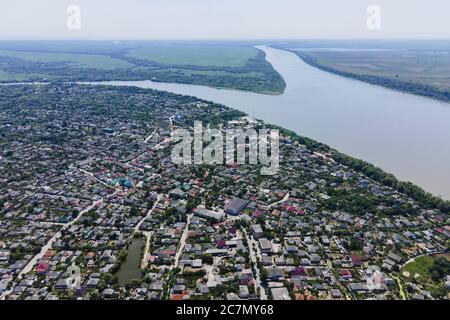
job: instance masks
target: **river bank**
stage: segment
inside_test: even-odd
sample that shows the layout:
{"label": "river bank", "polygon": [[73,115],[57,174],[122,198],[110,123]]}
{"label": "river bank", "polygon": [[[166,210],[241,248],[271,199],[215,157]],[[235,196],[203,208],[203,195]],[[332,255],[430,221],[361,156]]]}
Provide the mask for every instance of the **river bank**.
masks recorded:
{"label": "river bank", "polygon": [[106,81],[92,84],[135,86],[173,92],[179,94],[194,96],[226,105],[269,123],[285,128],[302,136],[321,142],[342,153],[357,159],[362,159],[394,175],[401,181],[410,181],[437,196],[441,195],[445,199],[450,199],[450,109],[449,104],[418,96],[403,93],[328,73],[306,64],[294,53],[265,46],[259,46],[266,54],[267,59],[286,81],[286,88],[283,94],[274,96],[233,90],[209,88],[203,86],[145,81]]}
{"label": "river bank", "polygon": [[344,71],[328,66],[322,64],[313,57],[305,53],[300,52],[293,50],[285,49],[283,50],[289,51],[295,54],[306,63],[321,70],[345,77],[365,82],[374,85],[381,86],[386,88],[433,99],[444,102],[450,102],[450,92],[446,91],[430,86],[423,84],[408,82],[385,78],[373,75],[363,74],[358,74]]}

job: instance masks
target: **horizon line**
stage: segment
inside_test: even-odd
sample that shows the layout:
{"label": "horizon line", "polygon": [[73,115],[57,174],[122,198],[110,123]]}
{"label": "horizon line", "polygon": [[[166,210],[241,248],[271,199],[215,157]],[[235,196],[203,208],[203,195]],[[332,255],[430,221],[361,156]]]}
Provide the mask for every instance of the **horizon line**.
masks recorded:
{"label": "horizon line", "polygon": [[0,41],[125,41],[197,41],[450,41],[450,38],[424,38],[420,37],[416,38],[402,37],[391,37],[369,38],[354,37],[330,38],[253,38],[103,38],[101,37],[95,38],[32,38],[24,37],[26,38],[0,38]]}

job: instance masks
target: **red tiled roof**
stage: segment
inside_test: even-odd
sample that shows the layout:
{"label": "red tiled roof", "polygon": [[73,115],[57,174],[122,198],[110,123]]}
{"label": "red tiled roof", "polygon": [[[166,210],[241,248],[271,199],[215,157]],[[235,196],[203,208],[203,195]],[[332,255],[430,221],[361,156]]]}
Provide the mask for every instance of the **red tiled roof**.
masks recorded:
{"label": "red tiled roof", "polygon": [[351,257],[352,263],[355,265],[361,265],[362,261],[361,263],[361,258],[356,254],[352,254]]}
{"label": "red tiled roof", "polygon": [[349,270],[345,269],[341,269],[339,272],[341,276],[351,276],[351,274]]}

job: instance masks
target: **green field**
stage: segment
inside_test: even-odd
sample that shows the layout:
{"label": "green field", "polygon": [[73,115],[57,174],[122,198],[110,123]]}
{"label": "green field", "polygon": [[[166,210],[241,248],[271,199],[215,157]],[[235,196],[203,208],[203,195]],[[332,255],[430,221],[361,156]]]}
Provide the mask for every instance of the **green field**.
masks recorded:
{"label": "green field", "polygon": [[[450,102],[450,49],[444,43],[417,43],[401,42],[396,45],[392,43],[365,43],[366,47],[357,47],[353,44],[347,47],[321,47],[315,48],[298,47],[292,44],[277,47],[289,50],[295,53],[307,63],[313,66],[332,73],[397,90],[428,97],[443,101]],[[434,45],[438,49],[431,49]],[[332,43],[336,46],[340,43]]]}
{"label": "green field", "polygon": [[16,80],[17,81],[26,81],[31,79],[32,77],[31,75],[23,74],[15,74],[7,72],[3,70],[0,70],[0,81],[12,81]]}
{"label": "green field", "polygon": [[308,55],[314,57],[319,64],[347,72],[358,74],[365,74],[409,82],[415,82],[437,87],[446,90],[450,90],[450,55],[448,52],[424,51],[407,51],[388,50],[386,51],[359,51],[337,52],[324,51],[316,52],[306,51]]}
{"label": "green field", "polygon": [[234,46],[212,45],[197,45],[193,46],[178,44],[147,44],[137,49],[130,49],[126,56],[151,61],[163,64],[174,65],[212,66],[217,67],[244,67],[250,58],[255,58],[258,52],[257,49],[250,47]]}
{"label": "green field", "polygon": [[55,79],[52,75],[40,73],[12,73],[2,70],[0,70],[0,82],[12,82],[18,81],[20,82],[37,81],[46,80],[44,81]]}
{"label": "green field", "polygon": [[131,68],[133,65],[123,60],[117,59],[104,55],[75,54],[65,53],[38,52],[14,51],[10,50],[0,50],[0,56],[7,57],[12,57],[32,62],[51,63],[65,63],[72,67],[83,68],[95,68],[107,70]]}
{"label": "green field", "polygon": [[284,80],[265,59],[264,53],[248,44],[221,42],[158,42],[136,41],[115,42],[93,41],[12,41],[0,41],[0,81],[42,81],[50,79],[68,81],[146,80],[194,84],[251,91],[270,94],[281,94],[285,87]]}

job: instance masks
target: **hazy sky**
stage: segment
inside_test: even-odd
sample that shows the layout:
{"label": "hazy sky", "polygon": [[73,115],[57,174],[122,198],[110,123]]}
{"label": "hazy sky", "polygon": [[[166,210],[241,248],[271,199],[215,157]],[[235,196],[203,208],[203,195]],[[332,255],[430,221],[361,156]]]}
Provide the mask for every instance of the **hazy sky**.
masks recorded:
{"label": "hazy sky", "polygon": [[[218,39],[319,38],[440,38],[450,39],[450,0],[0,0],[0,39],[191,39]],[[68,15],[66,11],[69,5],[78,5],[81,10],[81,30],[68,30],[67,25]],[[381,10],[381,30],[369,30],[366,24],[368,16],[366,10],[371,5],[378,5]]]}

